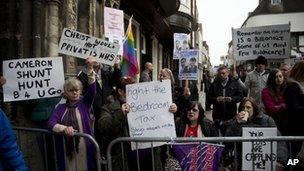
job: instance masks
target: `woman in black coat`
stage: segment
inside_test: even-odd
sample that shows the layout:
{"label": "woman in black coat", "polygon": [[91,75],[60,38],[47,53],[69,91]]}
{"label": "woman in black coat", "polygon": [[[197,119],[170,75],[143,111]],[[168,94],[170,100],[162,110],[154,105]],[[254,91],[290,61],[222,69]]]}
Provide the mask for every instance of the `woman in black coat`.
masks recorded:
{"label": "woman in black coat", "polygon": [[218,135],[217,131],[212,121],[206,118],[204,114],[204,110],[202,107],[201,103],[197,101],[192,101],[188,107],[187,109],[187,113],[184,113],[181,119],[177,120],[176,123],[176,129],[177,137],[217,137]]}

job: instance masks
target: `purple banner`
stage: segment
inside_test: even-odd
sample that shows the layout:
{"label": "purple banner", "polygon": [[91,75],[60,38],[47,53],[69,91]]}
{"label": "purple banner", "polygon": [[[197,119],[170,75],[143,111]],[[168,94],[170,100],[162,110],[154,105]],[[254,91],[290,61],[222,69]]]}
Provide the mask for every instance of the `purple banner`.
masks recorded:
{"label": "purple banner", "polygon": [[175,158],[179,161],[182,171],[218,171],[219,165],[220,165],[220,161],[224,147],[224,146],[217,145],[213,144],[184,144],[180,145],[173,145],[173,150]]}

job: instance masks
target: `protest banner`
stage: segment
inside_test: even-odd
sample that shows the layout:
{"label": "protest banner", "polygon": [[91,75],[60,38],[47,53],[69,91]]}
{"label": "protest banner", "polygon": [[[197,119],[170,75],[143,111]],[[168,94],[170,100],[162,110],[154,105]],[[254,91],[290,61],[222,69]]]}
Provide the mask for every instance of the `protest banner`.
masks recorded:
{"label": "protest banner", "polygon": [[204,143],[196,144],[198,143],[194,144],[173,144],[172,147],[174,155],[179,162],[180,165],[182,170],[186,170],[193,171],[191,170],[200,171],[218,171],[219,169],[222,154],[224,149],[224,145],[210,144]]}
{"label": "protest banner", "polygon": [[3,85],[4,101],[14,101],[35,99],[60,96],[62,92],[64,83],[64,75],[62,57],[45,57],[43,58],[36,58],[20,59],[3,61],[3,74],[6,79],[6,84]]}
{"label": "protest banner", "polygon": [[119,45],[114,43],[110,43],[110,42],[103,39],[97,38],[80,32],[66,28],[65,27],[62,33],[59,45],[59,53],[67,55],[73,56],[84,59],[88,58],[89,56],[97,58],[101,63],[113,66],[119,49]]}
{"label": "protest banner", "polygon": [[[259,141],[255,141],[253,142],[243,142],[242,149],[242,170],[257,170],[255,171],[262,170],[273,170],[270,168],[274,167],[273,168],[274,171],[276,167],[277,153],[277,143],[273,141],[272,148],[271,150],[271,142]],[[277,128],[263,128],[251,127],[253,128],[247,127],[249,128],[243,128],[243,137],[256,137],[273,136],[277,136]],[[272,163],[272,167],[271,167],[271,163]]]}
{"label": "protest banner", "polygon": [[119,44],[120,48],[119,47],[118,55],[122,55],[123,53],[123,47],[124,27],[124,14],[122,10],[106,7],[104,7],[104,29],[105,29],[104,33],[106,38],[108,38],[109,41],[113,43]]}
{"label": "protest banner", "polygon": [[[127,102],[130,106],[130,111],[127,116],[129,128],[130,136],[133,137],[176,137],[174,118],[173,114],[169,112],[169,108],[172,103],[172,99],[171,84],[170,80],[164,80],[161,82],[157,81],[153,82],[147,82],[135,84],[127,85],[126,88],[126,94]],[[147,148],[151,148],[151,143],[138,143],[138,148],[141,149]],[[165,142],[157,142],[152,144],[155,146],[159,146],[165,144]],[[135,143],[131,143],[132,150],[136,149]]]}
{"label": "protest banner", "polygon": [[180,51],[179,68],[179,80],[197,80],[198,78],[198,60],[199,50],[195,49],[191,49],[187,50],[184,50]]}
{"label": "protest banner", "polygon": [[237,60],[252,60],[257,58],[257,56],[261,55],[268,59],[280,59],[289,58],[290,54],[290,26],[287,24],[283,25],[276,25],[256,27],[241,28],[237,29],[232,29],[233,47],[234,58]]}
{"label": "protest banner", "polygon": [[189,49],[188,39],[188,35],[183,33],[174,33],[174,44],[173,55],[173,59],[179,59],[180,57],[180,52],[181,50],[185,50]]}

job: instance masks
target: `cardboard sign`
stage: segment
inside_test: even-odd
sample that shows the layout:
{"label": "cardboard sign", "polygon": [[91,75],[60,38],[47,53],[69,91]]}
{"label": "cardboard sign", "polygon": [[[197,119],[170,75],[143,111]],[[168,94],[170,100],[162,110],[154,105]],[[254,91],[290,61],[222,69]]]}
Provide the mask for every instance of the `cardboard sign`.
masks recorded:
{"label": "cardboard sign", "polygon": [[60,96],[62,92],[64,83],[64,75],[62,57],[45,57],[43,58],[36,58],[20,59],[3,61],[3,74],[6,79],[6,84],[3,85],[4,101],[14,101],[35,99]]}
{"label": "cardboard sign", "polygon": [[[243,152],[242,157],[242,170],[257,170],[255,171],[262,170],[272,170],[271,167],[271,163],[272,163],[274,171],[276,170],[277,152],[277,143],[273,142],[271,151],[271,142],[259,141],[254,141],[252,145],[252,142],[243,142],[242,151]],[[249,128],[243,128],[243,137],[254,137],[273,136],[277,136],[277,128],[259,128],[255,127]]]}
{"label": "cardboard sign", "polygon": [[80,32],[66,28],[64,28],[60,41],[59,46],[59,53],[63,54],[77,57],[85,59],[89,57],[89,56],[97,58],[101,63],[113,66],[119,49],[119,45],[114,43],[110,43],[110,42],[103,39],[97,38]]}
{"label": "cardboard sign", "polygon": [[264,56],[269,59],[280,59],[289,58],[290,54],[290,25],[273,25],[271,26],[254,27],[235,29],[232,30],[233,46],[234,56],[236,60],[249,60],[256,59],[260,55]]}
{"label": "cardboard sign", "polygon": [[105,37],[107,37],[108,38],[110,42],[114,43],[119,44],[120,48],[118,54],[121,55],[123,54],[123,46],[124,28],[124,14],[122,10],[114,9],[115,8],[104,7],[104,24],[105,32],[104,30]]}
{"label": "cardboard sign", "polygon": [[191,49],[187,50],[184,50],[180,52],[179,67],[179,80],[197,80],[198,76],[198,60],[199,50],[195,49]]}
{"label": "cardboard sign", "polygon": [[[168,80],[164,80],[161,82],[156,81],[154,82],[147,82],[135,84],[127,85],[126,90],[126,94],[127,102],[130,106],[130,113],[127,114],[128,120],[130,136],[133,137],[176,137],[174,118],[173,114],[168,111],[172,101],[171,82]],[[138,143],[138,149],[151,148],[151,143]],[[153,146],[159,146],[165,144],[165,142],[161,142],[157,143],[153,143]],[[136,149],[135,143],[131,143],[132,150]]]}

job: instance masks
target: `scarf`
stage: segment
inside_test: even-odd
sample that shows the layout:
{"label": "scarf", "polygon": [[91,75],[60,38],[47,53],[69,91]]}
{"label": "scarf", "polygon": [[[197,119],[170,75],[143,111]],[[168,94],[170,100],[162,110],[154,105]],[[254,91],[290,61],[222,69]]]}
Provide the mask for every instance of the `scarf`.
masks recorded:
{"label": "scarf", "polygon": [[[79,128],[77,119],[76,114],[76,110],[77,106],[76,103],[72,103],[68,102],[66,103],[67,111],[63,118],[62,119],[62,124],[68,126],[72,126],[75,130],[79,131]],[[65,142],[66,152],[68,157],[72,157],[73,156],[73,152],[76,150],[77,154],[79,151],[79,137],[71,137],[65,136]]]}

